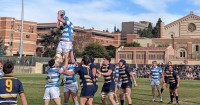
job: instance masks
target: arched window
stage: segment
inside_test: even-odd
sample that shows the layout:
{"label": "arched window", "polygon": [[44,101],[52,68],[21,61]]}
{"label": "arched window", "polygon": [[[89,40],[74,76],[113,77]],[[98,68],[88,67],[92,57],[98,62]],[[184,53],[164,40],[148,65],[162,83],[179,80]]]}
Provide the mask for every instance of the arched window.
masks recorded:
{"label": "arched window", "polygon": [[195,47],[195,51],[199,51],[199,45],[196,45]]}
{"label": "arched window", "polygon": [[180,57],[186,57],[186,55],[185,51],[181,50],[180,53]]}

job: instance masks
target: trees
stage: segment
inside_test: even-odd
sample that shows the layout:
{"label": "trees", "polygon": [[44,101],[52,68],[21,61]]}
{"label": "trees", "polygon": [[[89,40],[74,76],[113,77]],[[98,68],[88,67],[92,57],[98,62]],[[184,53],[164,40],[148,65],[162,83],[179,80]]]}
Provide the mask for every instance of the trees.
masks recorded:
{"label": "trees", "polygon": [[54,56],[56,52],[56,48],[59,42],[59,40],[61,36],[61,31],[57,29],[56,30],[52,30],[49,35],[45,34],[47,35],[42,35],[41,38],[43,39],[39,40],[39,43],[44,46],[44,51],[43,56],[46,57],[53,57]]}
{"label": "trees", "polygon": [[152,34],[153,32],[153,37],[156,38],[160,38],[160,34],[161,24],[162,21],[160,17],[157,22],[155,27],[154,28]]}
{"label": "trees", "polygon": [[138,34],[140,35],[140,37],[155,38],[160,38],[160,31],[161,27],[160,26],[162,21],[160,17],[157,22],[155,27],[152,27],[152,25],[150,22],[149,24],[147,28],[148,29],[138,30],[137,33]]}
{"label": "trees", "polygon": [[108,56],[108,52],[107,52],[105,47],[97,43],[92,43],[87,46],[85,48],[83,52],[83,55],[93,55],[93,57],[99,58],[103,57]]}
{"label": "trees", "polygon": [[0,56],[6,55],[6,51],[7,47],[3,45],[5,44],[2,38],[0,38]]}
{"label": "trees", "polygon": [[140,47],[140,43],[134,42],[130,43],[127,43],[123,46],[128,47]]}
{"label": "trees", "polygon": [[110,57],[115,58],[116,51],[116,47],[111,45],[110,46],[106,46],[106,49]]}

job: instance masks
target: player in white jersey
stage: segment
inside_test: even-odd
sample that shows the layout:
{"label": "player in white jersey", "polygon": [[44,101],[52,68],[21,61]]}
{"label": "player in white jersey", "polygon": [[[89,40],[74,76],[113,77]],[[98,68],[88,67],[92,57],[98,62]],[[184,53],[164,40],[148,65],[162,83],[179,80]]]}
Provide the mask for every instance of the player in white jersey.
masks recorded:
{"label": "player in white jersey", "polygon": [[[64,75],[64,105],[69,105],[68,103],[70,96],[71,95],[73,99],[74,105],[79,105],[77,98],[78,88],[78,86],[76,78],[76,74],[75,74],[71,76]],[[70,57],[67,71],[74,71],[74,70],[76,66],[75,58],[73,53],[72,53],[69,55],[74,57]]]}
{"label": "player in white jersey", "polygon": [[1,61],[0,62],[0,78],[4,76],[3,69],[3,65]]}
{"label": "player in white jersey", "polygon": [[58,85],[59,87],[59,82],[60,76],[58,68],[59,70],[59,64],[56,63],[54,59],[52,59],[47,63],[49,64],[49,68],[47,72],[48,73],[47,78],[48,81],[47,82],[45,86],[45,91],[43,99],[44,99],[44,105],[49,105],[50,99],[54,99],[54,100],[56,104],[57,105],[61,105],[60,92]]}

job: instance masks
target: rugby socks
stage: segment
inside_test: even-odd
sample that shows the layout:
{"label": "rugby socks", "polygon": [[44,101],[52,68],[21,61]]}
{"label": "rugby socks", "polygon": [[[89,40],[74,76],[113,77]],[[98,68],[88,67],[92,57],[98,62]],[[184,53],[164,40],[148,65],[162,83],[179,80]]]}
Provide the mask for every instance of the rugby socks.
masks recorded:
{"label": "rugby socks", "polygon": [[174,95],[170,95],[171,101],[172,103],[173,101]]}
{"label": "rugby socks", "polygon": [[178,103],[178,96],[176,96],[176,103]]}
{"label": "rugby socks", "polygon": [[165,88],[161,88],[161,95],[163,93],[164,89]]}
{"label": "rugby socks", "polygon": [[124,105],[124,100],[120,100],[121,104],[122,105]]}
{"label": "rugby socks", "polygon": [[68,105],[68,103],[64,103],[63,105]]}

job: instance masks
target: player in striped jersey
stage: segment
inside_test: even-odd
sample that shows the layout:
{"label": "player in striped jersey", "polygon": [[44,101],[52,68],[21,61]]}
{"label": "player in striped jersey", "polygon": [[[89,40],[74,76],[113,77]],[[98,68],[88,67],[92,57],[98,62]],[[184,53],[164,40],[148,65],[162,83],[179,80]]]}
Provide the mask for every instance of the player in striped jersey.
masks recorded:
{"label": "player in striped jersey", "polygon": [[96,92],[96,80],[95,78],[96,74],[96,70],[92,68],[90,68],[90,60],[88,56],[84,56],[82,60],[82,62],[83,64],[77,67],[76,67],[74,71],[66,71],[62,73],[65,75],[70,75],[68,76],[78,73],[80,77],[82,87],[81,90],[80,101],[80,105],[93,105],[93,98]]}
{"label": "player in striped jersey", "polygon": [[[126,65],[126,61],[124,60],[120,60],[119,63],[119,77],[121,78],[118,78],[122,80],[121,89],[120,99],[121,105],[124,105],[125,94],[128,100],[128,105],[132,105],[131,93],[132,87],[132,81],[133,79],[134,83],[134,86],[137,86],[136,80],[133,74],[132,70],[130,70],[130,68]],[[132,79],[131,81],[131,77]]]}
{"label": "player in striped jersey", "polygon": [[118,62],[115,66],[115,73],[114,71],[115,77],[115,92],[114,97],[117,104],[119,104],[117,92],[117,90],[120,90],[121,85],[121,81],[119,81],[119,66]]}
{"label": "player in striped jersey", "polygon": [[54,100],[56,104],[57,105],[61,105],[60,92],[58,85],[59,86],[60,75],[59,72],[61,72],[57,69],[59,69],[59,64],[57,62],[56,63],[54,59],[52,59],[48,62],[49,68],[47,72],[48,73],[47,76],[47,80],[48,80],[45,86],[45,90],[44,97],[43,97],[45,105],[49,105],[50,99],[54,99]]}
{"label": "player in striped jersey", "polygon": [[27,105],[27,101],[25,96],[23,86],[19,79],[13,77],[12,75],[14,68],[14,64],[11,62],[10,61],[6,62],[3,66],[3,71],[5,75],[0,79],[0,105],[17,105],[17,96],[19,93],[19,97],[20,95],[22,105]]}
{"label": "player in striped jersey", "polygon": [[[61,54],[63,54],[65,62],[63,67],[65,71],[67,69],[68,65],[68,60],[69,60],[68,58],[71,52],[72,54],[73,52],[72,47],[73,35],[72,37],[73,33],[73,30],[74,28],[72,23],[66,15],[65,17],[65,12],[64,10],[60,10],[59,12],[58,10],[58,13],[57,20],[58,18],[57,27],[58,28],[62,30],[62,35],[57,48],[56,51],[56,53],[55,58],[56,62],[60,62],[61,56]],[[61,22],[62,24],[62,25],[60,24]]]}
{"label": "player in striped jersey", "polygon": [[103,85],[101,93],[102,97],[102,101],[103,105],[106,105],[106,97],[108,94],[109,99],[112,104],[112,105],[116,105],[116,103],[114,99],[115,86],[114,77],[114,73],[113,75],[114,68],[112,64],[110,63],[111,59],[110,57],[105,57],[103,63],[102,67],[101,68],[101,72],[98,71],[100,75],[101,74],[103,76],[105,81]]}
{"label": "player in striped jersey", "polygon": [[152,62],[153,66],[150,70],[150,76],[149,77],[151,82],[152,92],[152,97],[153,95],[152,101],[155,101],[155,86],[157,90],[158,91],[158,95],[160,98],[160,102],[162,102],[162,98],[160,90],[160,78],[164,77],[162,75],[162,69],[161,68],[157,66],[157,61],[154,61]]}
{"label": "player in striped jersey", "polygon": [[164,79],[163,84],[161,90],[161,95],[163,92],[165,87],[166,89],[168,86],[169,81],[167,80],[169,80],[168,77],[170,73],[169,70],[169,66],[172,66],[172,62],[170,61],[169,61],[167,66],[165,68],[163,73]]}
{"label": "player in striped jersey", "polygon": [[3,70],[3,65],[1,61],[0,62],[0,78],[4,75]]}
{"label": "player in striped jersey", "polygon": [[[71,94],[74,104],[75,105],[79,105],[77,98],[78,88],[78,86],[76,78],[76,74],[75,74],[71,76],[64,75],[64,80],[63,78],[64,82],[64,105],[68,105],[68,102]],[[76,66],[76,62],[73,52],[72,54],[71,52],[68,66],[68,70],[66,71],[74,71]]]}
{"label": "player in striped jersey", "polygon": [[173,68],[171,64],[169,67],[169,73],[168,77],[169,81],[168,79],[169,83],[170,87],[169,85],[170,92],[170,96],[171,100],[169,103],[170,104],[174,103],[173,102],[174,95],[176,98],[176,105],[180,105],[179,104],[178,100],[179,102],[178,95],[178,89],[180,85],[180,78],[177,73]]}

